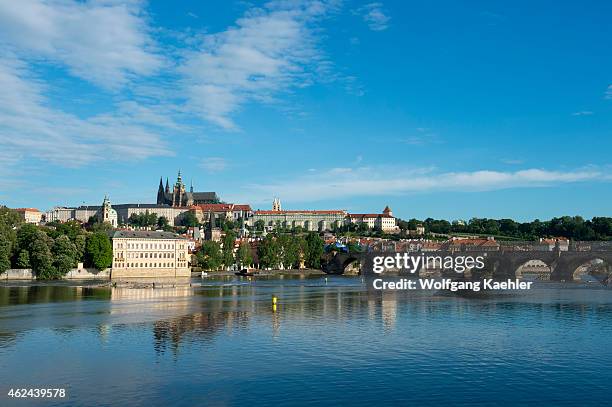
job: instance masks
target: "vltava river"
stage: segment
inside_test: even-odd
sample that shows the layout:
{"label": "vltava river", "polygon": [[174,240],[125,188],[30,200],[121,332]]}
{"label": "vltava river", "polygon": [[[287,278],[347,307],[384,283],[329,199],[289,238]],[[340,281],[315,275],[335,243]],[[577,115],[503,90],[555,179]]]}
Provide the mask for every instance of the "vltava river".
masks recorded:
{"label": "vltava river", "polygon": [[[471,299],[425,292],[397,296],[391,293],[381,297],[368,294],[358,277],[269,278],[252,281],[230,277],[217,280],[204,280],[202,287],[159,289],[121,289],[40,285],[24,287],[0,286],[0,405],[181,405],[310,405],[323,403],[337,405],[466,405],[479,404],[598,405],[609,403],[612,374],[612,289],[564,287],[549,284],[518,296],[508,295],[485,299]],[[66,388],[67,398],[39,401],[6,398],[10,388]],[[272,296],[279,298],[276,310],[272,305]]]}

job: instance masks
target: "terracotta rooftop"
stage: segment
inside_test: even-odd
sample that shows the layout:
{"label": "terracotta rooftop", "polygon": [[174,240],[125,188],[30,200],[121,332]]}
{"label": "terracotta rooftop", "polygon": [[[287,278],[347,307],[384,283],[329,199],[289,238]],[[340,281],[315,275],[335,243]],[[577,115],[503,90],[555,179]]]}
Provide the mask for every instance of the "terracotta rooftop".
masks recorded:
{"label": "terracotta rooftop", "polygon": [[299,214],[338,214],[345,215],[347,211],[341,210],[282,210],[278,211],[268,210],[259,210],[254,212],[257,215],[268,215]]}
{"label": "terracotta rooftop", "polygon": [[392,216],[388,214],[383,214],[385,213],[381,214],[349,214],[347,215],[351,218],[377,218],[381,217],[386,218],[392,218]]}
{"label": "terracotta rooftop", "polygon": [[34,208],[16,208],[15,211],[22,212],[41,212],[38,209]]}
{"label": "terracotta rooftop", "polygon": [[206,212],[207,211],[251,211],[250,205],[246,204],[200,204],[198,205],[194,205],[193,207],[201,210]]}

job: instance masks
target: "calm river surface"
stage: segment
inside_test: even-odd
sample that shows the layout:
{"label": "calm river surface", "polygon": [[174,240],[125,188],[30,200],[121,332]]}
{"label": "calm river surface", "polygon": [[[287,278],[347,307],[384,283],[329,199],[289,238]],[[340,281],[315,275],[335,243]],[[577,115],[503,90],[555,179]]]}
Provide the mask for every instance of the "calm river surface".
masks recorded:
{"label": "calm river surface", "polygon": [[[486,299],[470,299],[424,292],[398,296],[391,293],[381,296],[369,295],[358,277],[269,278],[252,281],[231,277],[215,280],[192,280],[202,287],[159,289],[141,289],[35,285],[23,287],[0,285],[0,405],[149,405],[312,405],[321,403],[339,405],[474,405],[599,405],[612,402],[612,289],[547,286],[519,295],[509,295]],[[41,388],[66,388],[66,399],[27,400],[7,398],[9,388]],[[276,310],[272,308],[271,296],[279,297]]]}

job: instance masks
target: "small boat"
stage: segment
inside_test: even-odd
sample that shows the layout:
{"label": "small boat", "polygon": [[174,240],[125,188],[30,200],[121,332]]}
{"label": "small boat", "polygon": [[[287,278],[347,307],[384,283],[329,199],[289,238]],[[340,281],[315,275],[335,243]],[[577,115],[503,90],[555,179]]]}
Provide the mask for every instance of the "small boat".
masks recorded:
{"label": "small boat", "polygon": [[241,276],[254,276],[260,273],[258,271],[246,269],[246,268],[234,273],[236,274],[234,275]]}

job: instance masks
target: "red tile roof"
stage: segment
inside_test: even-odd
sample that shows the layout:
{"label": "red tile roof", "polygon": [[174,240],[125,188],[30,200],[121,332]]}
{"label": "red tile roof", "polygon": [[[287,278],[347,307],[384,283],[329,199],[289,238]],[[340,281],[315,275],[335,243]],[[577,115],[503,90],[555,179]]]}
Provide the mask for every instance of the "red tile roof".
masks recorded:
{"label": "red tile roof", "polygon": [[380,218],[378,217],[385,218],[390,218],[394,217],[388,214],[349,214],[347,215],[351,218]]}
{"label": "red tile roof", "polygon": [[259,210],[254,212],[257,215],[268,215],[299,214],[339,214],[343,215],[347,213],[343,210],[282,210],[278,211],[268,210]]}
{"label": "red tile roof", "polygon": [[214,212],[231,211],[251,211],[251,207],[247,204],[199,204],[192,207],[206,212],[210,211]]}
{"label": "red tile roof", "polygon": [[15,211],[22,212],[41,212],[38,209],[34,208],[16,208]]}

